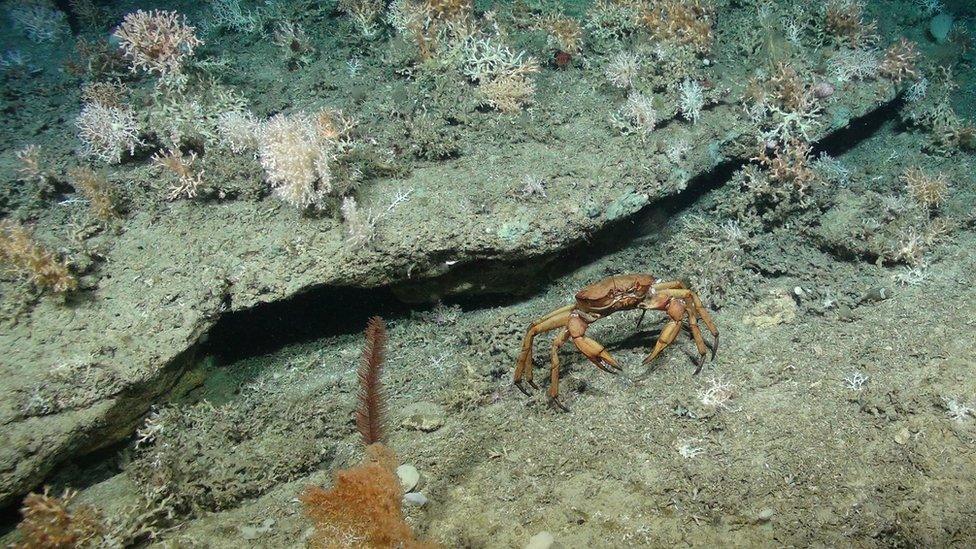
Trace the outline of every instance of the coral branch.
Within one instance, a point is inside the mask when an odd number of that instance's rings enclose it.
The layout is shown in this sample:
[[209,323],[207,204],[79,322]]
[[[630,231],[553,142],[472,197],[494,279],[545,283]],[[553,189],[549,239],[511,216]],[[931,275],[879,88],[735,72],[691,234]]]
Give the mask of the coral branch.
[[19,224],[9,220],[1,220],[0,225],[0,272],[8,271],[28,279],[37,287],[43,289],[50,289],[57,293],[61,293],[73,290],[77,287],[77,280],[71,273],[66,263],[59,260],[56,255],[37,243],[31,235],[29,230]]
[[95,547],[101,539],[105,527],[97,511],[88,505],[69,509],[77,492],[68,489],[60,498],[51,495],[46,487],[42,493],[31,493],[25,499],[21,511],[23,518],[17,529],[21,537],[20,541],[9,546],[16,549],[78,547]]

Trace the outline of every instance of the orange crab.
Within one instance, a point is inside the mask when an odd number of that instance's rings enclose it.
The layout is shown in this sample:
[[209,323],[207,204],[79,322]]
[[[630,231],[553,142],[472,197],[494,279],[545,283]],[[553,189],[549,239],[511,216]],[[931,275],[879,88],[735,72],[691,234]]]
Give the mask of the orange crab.
[[654,348],[642,363],[648,364],[676,339],[685,318],[699,353],[695,375],[700,372],[708,352],[697,321],[702,320],[713,337],[711,352],[713,360],[718,348],[718,330],[697,294],[680,281],[660,281],[648,274],[628,274],[608,277],[584,288],[575,295],[575,303],[555,310],[532,323],[524,337],[514,376],[514,383],[525,395],[529,394],[522,384],[523,378],[531,387],[539,389],[533,381],[533,367],[532,354],[534,337],[538,334],[562,328],[553,342],[550,355],[551,365],[551,381],[548,393],[552,402],[565,412],[569,410],[558,401],[559,364],[558,353],[561,346],[571,339],[577,348],[600,369],[612,373],[621,369],[603,345],[585,335],[590,324],[617,311],[640,309],[643,315],[647,310],[664,310],[670,319],[661,332]]

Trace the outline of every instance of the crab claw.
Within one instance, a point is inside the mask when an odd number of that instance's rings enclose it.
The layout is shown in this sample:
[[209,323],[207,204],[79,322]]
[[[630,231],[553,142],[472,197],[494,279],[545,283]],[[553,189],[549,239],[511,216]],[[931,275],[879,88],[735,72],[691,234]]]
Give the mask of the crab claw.
[[523,393],[527,396],[532,396],[530,392],[523,386],[522,381],[523,380],[519,380],[519,381],[514,382],[514,385]]
[[559,401],[558,397],[550,397],[550,405],[554,406],[564,412],[570,412],[570,409],[568,408]]
[[575,345],[585,356],[599,368],[610,373],[616,373],[613,369],[621,369],[615,359],[606,351],[604,346],[592,339],[582,336],[573,339]]

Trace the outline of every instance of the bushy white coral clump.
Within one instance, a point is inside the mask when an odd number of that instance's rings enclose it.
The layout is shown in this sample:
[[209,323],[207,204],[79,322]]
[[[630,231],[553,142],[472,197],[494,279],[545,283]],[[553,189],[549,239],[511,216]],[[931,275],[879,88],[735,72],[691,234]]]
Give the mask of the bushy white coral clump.
[[185,61],[193,55],[194,49],[204,43],[195,36],[195,28],[186,24],[186,17],[174,11],[153,10],[148,12],[139,10],[125,16],[123,21],[114,34],[120,41],[120,47],[125,57],[130,60],[132,71],[142,70],[163,76],[181,73]]
[[941,0],[914,0],[914,2],[920,9],[925,16],[931,16],[943,12],[945,9]]
[[697,123],[700,116],[701,111],[704,106],[704,96],[703,89],[699,83],[691,79],[686,79],[682,83],[679,89],[679,97],[678,101],[679,109],[683,117],[693,123]]
[[653,131],[658,122],[658,113],[654,107],[652,98],[635,91],[631,91],[626,102],[614,118],[614,124],[625,134],[637,133],[646,136]]
[[461,69],[463,74],[474,82],[489,81],[500,77],[521,75],[525,75],[539,71],[539,66],[535,59],[522,51],[516,52],[503,43],[500,39],[488,36],[468,36],[462,46],[463,57]]
[[314,115],[299,113],[288,115],[276,115],[261,125],[257,131],[258,157],[266,172],[267,180],[279,198],[301,209],[315,206],[333,190],[333,179],[330,164],[349,147],[348,135],[353,123],[342,117],[341,113],[321,112]]
[[81,152],[84,156],[113,164],[121,162],[122,155],[127,151],[130,155],[140,143],[138,126],[134,112],[130,109],[122,107],[108,106],[95,102],[85,105],[76,120],[76,125],[79,130],[78,136],[82,143]]
[[465,38],[459,47],[459,68],[466,77],[479,84],[479,95],[491,106],[501,111],[509,113],[517,112],[526,104],[531,102],[536,88],[530,75],[540,71],[539,63],[523,51],[516,52],[510,48],[497,37],[472,35]]
[[588,11],[586,19],[585,26],[590,35],[601,40],[618,40],[640,30],[641,10],[638,2],[618,2],[610,0],[597,0]]
[[32,41],[40,43],[53,41],[60,36],[69,34],[69,29],[66,17],[62,11],[39,4],[25,4],[10,9],[9,15],[14,24],[22,29],[28,38]]
[[210,17],[203,29],[213,31],[221,29],[229,29],[236,32],[249,33],[257,30],[262,22],[261,18],[256,12],[243,9],[240,0],[210,0]]
[[906,93],[906,100],[911,103],[919,103],[926,97],[929,87],[929,79],[922,77],[909,86]]
[[617,88],[632,88],[641,70],[641,63],[639,57],[632,52],[625,51],[618,53],[612,57],[607,65],[604,69],[604,73],[611,84]]
[[881,67],[881,60],[879,52],[872,48],[862,48],[854,49],[844,48],[828,60],[828,70],[831,76],[839,82],[845,82],[875,78],[878,74]]
[[249,111],[235,111],[222,112],[217,118],[217,130],[220,143],[236,154],[242,154],[248,151],[254,151],[257,147],[257,136],[260,124],[255,116]]
[[258,132],[259,159],[266,172],[268,181],[279,198],[299,208],[306,208],[315,204],[331,191],[331,171],[328,165],[334,154],[332,145],[321,138],[311,117],[304,114],[283,115],[279,114],[266,121]]

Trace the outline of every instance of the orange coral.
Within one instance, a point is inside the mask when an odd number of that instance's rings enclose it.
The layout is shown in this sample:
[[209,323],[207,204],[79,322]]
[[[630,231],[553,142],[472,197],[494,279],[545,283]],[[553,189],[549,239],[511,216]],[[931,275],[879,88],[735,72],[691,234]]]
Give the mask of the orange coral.
[[6,266],[8,270],[29,279],[37,288],[49,288],[59,293],[75,289],[78,281],[70,272],[67,265],[34,240],[29,230],[17,223],[9,220],[2,220],[0,224],[0,266]]
[[932,208],[939,206],[945,199],[948,193],[949,181],[945,174],[940,172],[934,176],[926,173],[918,167],[910,167],[903,172],[900,179],[905,185],[913,199],[922,206]]
[[704,0],[655,0],[643,14],[642,20],[656,39],[681,45],[687,45],[692,47],[698,52],[704,54],[708,52],[713,40],[713,33],[712,28],[715,15],[714,7]]
[[533,27],[548,32],[548,43],[559,52],[563,52],[571,56],[579,54],[582,48],[583,32],[579,21],[570,17],[554,14],[549,14],[539,18]]
[[768,82],[773,96],[787,112],[803,112],[809,109],[810,99],[803,80],[792,65],[781,62],[776,65],[775,71]]
[[118,212],[116,208],[112,189],[105,176],[87,167],[78,167],[68,170],[71,185],[88,199],[92,214],[98,219],[104,222],[118,217]]
[[392,450],[382,444],[378,443],[366,447],[367,459],[359,466],[339,471],[335,477],[333,487],[327,490],[320,487],[309,487],[301,497],[307,513],[316,525],[316,536],[313,541],[313,547],[402,547],[406,549],[422,549],[435,546],[415,539],[410,526],[404,520],[401,508],[403,493],[395,471],[397,459]]
[[826,30],[832,35],[854,47],[862,45],[866,42],[873,41],[876,37],[877,24],[873,21],[864,22],[864,4],[859,0],[829,0],[824,8]]
[[906,78],[917,78],[919,74],[916,69],[916,64],[919,54],[916,48],[916,44],[902,37],[898,43],[892,45],[886,50],[885,57],[880,66],[880,74],[894,81],[899,83]]
[[795,140],[782,145],[777,144],[771,157],[765,146],[761,148],[759,155],[753,159],[763,166],[771,179],[779,183],[791,185],[799,195],[803,196],[806,190],[819,179],[810,164],[810,155],[812,148],[810,144],[803,141]]
[[387,336],[383,321],[379,316],[369,319],[366,331],[366,341],[359,371],[360,385],[357,426],[366,446],[366,459],[358,466],[336,472],[331,490],[315,486],[309,487],[301,497],[307,513],[315,524],[316,532],[312,546],[325,548],[354,547],[420,549],[432,548],[437,546],[416,540],[410,526],[404,521],[401,504],[404,494],[396,472],[397,458],[394,452],[382,443],[385,409],[385,398],[380,381],[385,343]]
[[439,20],[462,20],[470,17],[473,11],[473,4],[472,0],[426,0],[426,10],[431,18]]
[[151,157],[154,167],[165,169],[175,175],[176,181],[170,185],[167,198],[172,201],[181,198],[194,198],[198,193],[198,189],[203,183],[203,172],[194,170],[194,164],[197,158],[196,153],[192,151],[185,156],[180,148],[173,148],[165,152],[158,152]]
[[31,493],[25,499],[21,511],[23,519],[16,528],[22,537],[21,541],[11,546],[16,549],[70,549],[89,546],[97,546],[104,527],[96,510],[88,506],[80,506],[73,510],[68,508],[76,492],[69,490],[64,493],[61,498],[50,496],[47,487],[43,493]]

